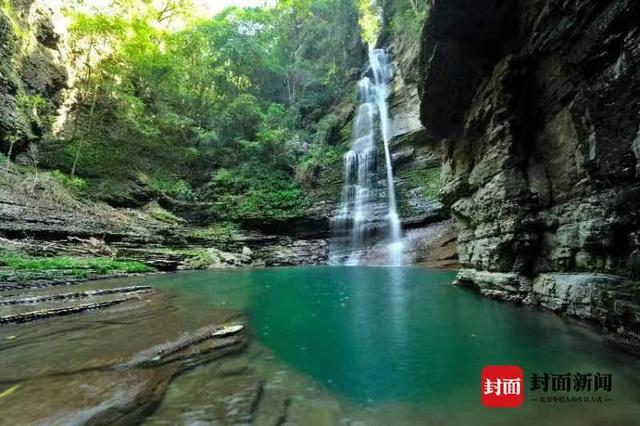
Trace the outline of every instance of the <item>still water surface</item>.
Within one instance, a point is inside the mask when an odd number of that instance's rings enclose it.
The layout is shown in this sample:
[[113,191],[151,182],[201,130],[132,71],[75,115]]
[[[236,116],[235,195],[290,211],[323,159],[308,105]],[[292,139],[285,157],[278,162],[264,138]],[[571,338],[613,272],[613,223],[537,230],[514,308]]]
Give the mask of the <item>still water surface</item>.
[[[640,416],[639,360],[614,351],[586,327],[571,323],[553,314],[489,300],[467,290],[450,286],[455,273],[406,267],[314,267],[227,271],[171,275],[157,279],[155,285],[174,294],[180,307],[192,310],[223,307],[243,311],[248,317],[256,345],[263,349],[249,361],[265,374],[269,390],[269,378],[278,377],[278,386],[285,387],[289,383],[302,400],[333,398],[337,403],[329,404],[332,415],[325,418],[347,422],[354,419],[367,423],[410,424],[633,424]],[[517,409],[484,409],[480,402],[480,372],[485,365],[520,365],[524,370],[528,389],[531,373],[612,373],[613,392],[583,393],[574,392],[548,393],[525,391],[525,404]],[[549,395],[578,396],[602,396],[603,403],[545,403],[532,400]],[[172,384],[174,394],[194,380],[205,380],[208,367],[201,367]],[[158,413],[170,415],[172,389]]]

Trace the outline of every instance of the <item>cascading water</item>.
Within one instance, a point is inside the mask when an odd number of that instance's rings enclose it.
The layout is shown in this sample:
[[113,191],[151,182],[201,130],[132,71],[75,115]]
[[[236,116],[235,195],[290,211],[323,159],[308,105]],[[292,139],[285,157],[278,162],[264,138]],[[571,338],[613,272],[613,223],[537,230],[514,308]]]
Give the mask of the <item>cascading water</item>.
[[332,263],[360,264],[369,238],[374,236],[380,227],[376,209],[371,206],[376,184],[376,139],[382,139],[385,155],[387,204],[385,220],[387,229],[386,256],[384,263],[391,265],[402,265],[401,225],[397,209],[393,171],[389,147],[391,132],[387,102],[388,90],[387,84],[391,76],[388,53],[382,49],[369,50],[369,70],[358,84],[361,103],[358,109],[353,128],[353,140],[351,150],[344,155],[344,167],[345,171],[341,205],[332,222],[334,234],[331,257]]

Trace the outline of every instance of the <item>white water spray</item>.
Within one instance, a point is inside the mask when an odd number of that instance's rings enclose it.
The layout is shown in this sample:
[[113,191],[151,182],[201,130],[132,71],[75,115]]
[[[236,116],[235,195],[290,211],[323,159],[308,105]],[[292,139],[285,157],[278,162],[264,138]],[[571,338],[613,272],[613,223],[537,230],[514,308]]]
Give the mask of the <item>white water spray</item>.
[[332,263],[361,264],[361,258],[366,247],[367,238],[373,236],[378,227],[375,222],[375,215],[371,207],[371,196],[375,186],[376,157],[376,136],[380,134],[384,147],[387,183],[387,205],[386,224],[388,229],[387,242],[387,258],[384,263],[391,265],[402,265],[401,225],[397,210],[393,171],[389,147],[391,136],[390,122],[387,103],[388,89],[387,83],[391,77],[388,53],[382,49],[369,50],[369,76],[365,76],[359,83],[360,104],[354,123],[352,149],[344,155],[344,166],[345,172],[341,206],[333,221],[335,240],[332,246]]

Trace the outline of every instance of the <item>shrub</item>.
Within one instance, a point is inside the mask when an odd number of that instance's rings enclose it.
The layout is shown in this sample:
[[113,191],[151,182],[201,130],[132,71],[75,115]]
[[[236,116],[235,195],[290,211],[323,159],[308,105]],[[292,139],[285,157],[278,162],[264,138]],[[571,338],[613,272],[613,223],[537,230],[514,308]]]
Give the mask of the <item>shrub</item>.
[[209,184],[210,193],[214,206],[211,211],[217,219],[228,221],[236,221],[249,218],[263,217],[268,218],[289,217],[297,215],[305,206],[304,195],[301,188],[288,173],[282,170],[273,169],[263,164],[246,164],[240,167],[232,169],[219,169],[215,174]]
[[322,174],[326,177],[337,178],[342,174],[342,157],[347,148],[346,146],[340,145],[314,144],[309,151],[301,160],[296,170],[296,179],[303,188],[307,188],[314,187],[320,184],[319,179]]
[[73,275],[81,275],[85,276],[87,272],[92,272],[100,275],[104,275],[118,272],[127,273],[140,273],[153,271],[151,268],[137,261],[130,261],[118,260],[111,258],[90,258],[50,257],[38,257],[22,256],[18,254],[0,254],[0,265],[10,270],[23,271],[67,270]]
[[60,184],[78,194],[84,193],[87,187],[87,184],[85,180],[77,176],[73,177],[69,176],[65,174],[59,170],[53,170],[52,175]]
[[188,202],[192,202],[196,200],[196,196],[191,187],[190,183],[185,180],[179,179],[174,179],[170,178],[149,178],[148,181],[149,186],[165,194],[170,197],[180,201]]
[[391,21],[391,31],[397,36],[405,37],[408,35],[412,41],[417,42],[420,36],[422,26],[428,14],[429,7],[427,2],[418,2],[414,5],[411,4],[411,0],[401,0],[396,6],[396,11]]

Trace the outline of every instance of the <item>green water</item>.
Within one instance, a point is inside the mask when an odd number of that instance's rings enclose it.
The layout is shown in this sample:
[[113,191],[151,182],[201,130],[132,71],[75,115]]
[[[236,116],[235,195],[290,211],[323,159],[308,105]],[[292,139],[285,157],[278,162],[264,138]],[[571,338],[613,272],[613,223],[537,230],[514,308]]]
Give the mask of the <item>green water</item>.
[[[640,385],[638,381],[639,361],[607,347],[589,328],[571,323],[553,314],[488,300],[471,291],[450,286],[454,273],[413,268],[353,267],[316,267],[271,269],[180,274],[163,277],[154,284],[173,293],[181,305],[196,310],[223,307],[245,311],[257,343],[268,350],[273,363],[303,376],[346,406],[361,408],[377,421],[422,424],[432,420],[450,423],[480,422],[509,424],[539,422],[565,424],[626,424],[640,414]],[[527,384],[532,373],[612,373],[613,391],[602,395],[608,400],[601,403],[547,404],[530,400],[536,397],[559,394],[525,391],[525,404],[519,409],[487,410],[480,404],[480,372],[485,365],[520,365],[524,370]],[[581,395],[577,393],[563,393],[569,396]]]

